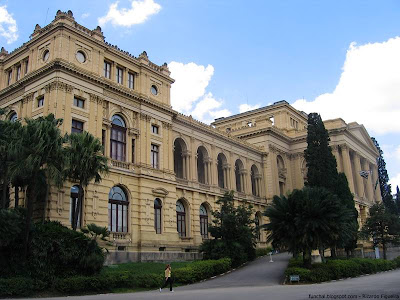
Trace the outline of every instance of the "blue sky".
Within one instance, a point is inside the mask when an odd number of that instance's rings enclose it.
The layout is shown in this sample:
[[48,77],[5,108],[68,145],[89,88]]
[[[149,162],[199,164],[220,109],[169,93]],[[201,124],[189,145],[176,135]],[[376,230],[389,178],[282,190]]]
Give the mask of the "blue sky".
[[356,121],[365,125],[371,136],[375,136],[383,149],[392,185],[400,185],[400,60],[400,1],[339,1],[257,1],[215,0],[128,0],[46,1],[0,0],[0,44],[10,51],[29,39],[36,23],[43,26],[52,21],[57,10],[72,11],[77,22],[91,29],[100,24],[107,41],[137,56],[145,49],[153,63],[161,64],[167,62],[176,81],[172,90],[172,103],[174,108],[205,122],[210,122],[215,118],[262,106],[284,99],[299,109],[309,112],[319,112],[324,119],[341,117],[347,122]]

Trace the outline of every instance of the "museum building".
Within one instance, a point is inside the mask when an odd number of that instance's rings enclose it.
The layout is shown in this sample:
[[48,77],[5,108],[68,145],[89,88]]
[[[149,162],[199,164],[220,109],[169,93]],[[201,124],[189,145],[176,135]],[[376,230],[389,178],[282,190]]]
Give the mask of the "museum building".
[[[274,195],[285,194],[296,188],[302,188],[307,174],[304,152],[306,148],[307,114],[295,109],[283,100],[268,106],[217,120],[208,126],[171,108],[170,89],[173,82],[166,63],[160,66],[150,61],[145,50],[137,57],[106,42],[100,27],[93,30],[87,29],[76,22],[71,11],[65,12],[58,11],[53,21],[45,27],[36,26],[29,41],[9,54],[3,47],[0,53],[0,107],[9,109],[5,118],[22,121],[26,118],[37,118],[51,113],[64,120],[60,128],[63,133],[87,131],[101,140],[110,163],[110,171],[99,184],[90,184],[85,191],[84,201],[79,222],[81,227],[91,223],[108,227],[111,233],[109,262],[194,259],[198,257],[197,249],[204,239],[209,239],[207,226],[211,221],[211,211],[218,208],[216,200],[226,192],[233,189],[236,202],[253,204],[256,223],[261,225],[266,221],[262,215]],[[337,161],[338,171],[346,174],[350,189],[354,196],[360,224],[364,223],[370,206],[376,201],[381,201],[379,185],[375,186],[378,173],[376,159],[379,154],[363,125],[354,122],[347,124],[341,119],[323,121],[330,135],[332,149]],[[36,209],[35,216],[50,220],[58,220],[67,226],[71,225],[71,208],[77,197],[77,186],[69,181],[60,189],[52,187],[46,209]],[[258,247],[266,247],[266,234],[259,235]],[[24,203],[25,191],[19,191],[20,202]],[[360,176],[360,171],[369,171],[368,179]]]

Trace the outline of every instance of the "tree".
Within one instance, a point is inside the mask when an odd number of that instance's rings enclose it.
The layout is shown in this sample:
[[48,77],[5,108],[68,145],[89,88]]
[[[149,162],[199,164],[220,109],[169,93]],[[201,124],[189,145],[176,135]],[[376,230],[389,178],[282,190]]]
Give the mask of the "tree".
[[350,252],[354,250],[357,246],[358,232],[359,228],[358,221],[358,212],[356,208],[353,195],[350,190],[347,179],[346,175],[343,173],[339,173],[337,182],[335,192],[339,199],[341,208],[348,210],[349,219],[339,224],[341,227],[340,232],[335,244],[331,245],[332,255],[334,258],[336,255],[335,250],[338,246],[338,248],[344,248],[349,256]]
[[62,139],[58,126],[62,123],[62,119],[55,119],[54,114],[36,119],[25,119],[26,125],[22,126],[14,134],[19,137],[9,145],[9,149],[11,157],[11,161],[9,165],[9,175],[12,180],[17,180],[27,186],[27,213],[25,227],[23,248],[24,248],[22,260],[26,261],[30,235],[30,228],[34,205],[37,199],[41,184],[46,177],[46,173],[52,180],[57,180],[58,185],[62,184],[62,154],[63,137]]
[[400,193],[399,186],[397,186],[396,189],[396,203],[398,214],[399,216],[400,214]]
[[384,259],[387,259],[386,251],[388,244],[400,244],[400,221],[398,217],[392,213],[385,207],[384,203],[375,203],[370,209],[370,214],[365,223],[362,229],[362,235],[367,238],[373,238],[374,246],[382,246],[383,251]]
[[299,252],[303,252],[303,259],[305,267],[311,268],[311,254],[312,250],[326,247],[331,244],[336,239],[341,229],[340,224],[349,218],[348,210],[343,210],[336,195],[324,188],[316,187],[305,187],[301,190],[294,190],[287,198],[275,196],[272,204],[266,210],[265,214],[269,219],[269,223],[264,225],[264,228],[268,230],[268,242],[276,243],[289,249],[291,253]]
[[380,147],[378,142],[377,141],[374,137],[370,137],[376,147],[379,153],[379,157],[377,158],[378,170],[378,177],[380,188],[382,200],[385,205],[386,208],[391,212],[395,214],[397,214],[397,209],[395,203],[394,203],[391,189],[391,185],[387,182],[389,182],[389,176],[386,169],[386,165],[385,161],[383,157],[383,152]]
[[253,216],[252,205],[241,205],[235,208],[234,204],[233,191],[224,194],[216,203],[222,206],[220,211],[212,211],[214,219],[212,225],[209,225],[209,232],[214,239],[204,241],[200,247],[200,251],[203,252],[205,259],[217,259],[225,257],[231,258],[233,266],[237,266],[247,261],[255,258],[255,249],[256,237]]
[[330,138],[319,114],[315,113],[310,113],[308,116],[307,139],[307,148],[304,152],[305,154],[306,164],[308,169],[307,176],[307,181],[304,185],[318,187],[323,187],[334,193],[338,174],[336,160],[331,151],[331,147],[329,145]]
[[66,167],[65,174],[67,178],[78,183],[79,190],[78,193],[78,202],[75,208],[72,209],[72,226],[73,230],[76,230],[78,222],[78,217],[81,213],[81,209],[84,198],[84,190],[93,179],[97,183],[101,181],[101,175],[109,172],[107,157],[102,155],[103,147],[100,141],[88,132],[84,132],[82,133],[73,133],[67,137],[69,144],[66,149]]

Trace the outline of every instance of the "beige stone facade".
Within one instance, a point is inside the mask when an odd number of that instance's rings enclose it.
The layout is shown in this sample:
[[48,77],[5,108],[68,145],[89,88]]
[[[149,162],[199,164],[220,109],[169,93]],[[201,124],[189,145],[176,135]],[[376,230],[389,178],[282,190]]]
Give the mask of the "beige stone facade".
[[[110,173],[98,184],[90,184],[86,191],[80,225],[94,223],[111,228],[112,250],[128,259],[139,260],[176,259],[193,258],[197,248],[207,236],[204,225],[211,222],[211,210],[217,209],[216,199],[228,190],[234,190],[237,203],[250,202],[255,208],[255,216],[261,225],[266,221],[261,215],[274,195],[287,193],[304,185],[306,170],[303,152],[306,147],[306,133],[307,115],[294,109],[284,100],[272,105],[230,117],[218,119],[210,126],[176,112],[170,105],[170,89],[173,82],[166,64],[159,66],[151,62],[145,52],[136,57],[105,42],[100,27],[90,30],[76,23],[71,12],[58,11],[54,20],[44,28],[37,25],[29,41],[9,54],[3,48],[0,54],[0,107],[10,109],[7,118],[34,118],[52,113],[64,120],[61,129],[63,133],[86,130],[101,140],[105,148],[105,155],[110,158]],[[381,201],[379,185],[375,188],[377,173],[376,160],[378,153],[364,127],[356,123],[346,124],[341,118],[324,122],[330,134],[333,151],[338,163],[338,170],[346,174],[360,214],[360,222],[364,221],[373,201]],[[53,189],[43,216],[47,219],[60,221],[70,227],[70,209],[73,183],[66,183],[62,189]],[[373,171],[367,180],[358,174],[362,170]],[[260,237],[259,246],[265,246],[265,232]]]

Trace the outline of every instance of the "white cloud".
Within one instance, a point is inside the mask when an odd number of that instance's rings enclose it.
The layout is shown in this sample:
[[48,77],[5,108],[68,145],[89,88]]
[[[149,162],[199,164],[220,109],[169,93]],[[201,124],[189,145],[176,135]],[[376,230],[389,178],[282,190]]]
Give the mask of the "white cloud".
[[82,19],[85,19],[89,17],[90,15],[90,13],[83,13],[81,16]]
[[392,194],[395,194],[396,192],[396,187],[399,186],[400,188],[400,173],[396,173],[398,174],[396,176],[391,178],[388,183],[391,184],[391,188]]
[[109,22],[111,22],[115,26],[119,26],[130,27],[134,25],[144,23],[151,15],[156,14],[161,10],[161,6],[153,0],[141,0],[136,1],[132,0],[130,9],[124,8],[118,9],[118,1],[111,4],[107,13],[106,16],[100,17],[98,20],[100,26],[103,26]]
[[357,46],[356,43],[351,43],[348,50],[340,79],[335,89],[332,93],[326,93],[319,96],[312,101],[298,100],[293,103],[293,106],[308,113],[312,112],[316,112],[320,113],[323,119],[328,119],[340,117],[347,122],[355,121],[366,126],[368,130],[380,134],[394,132],[400,132],[400,123],[398,119],[400,115],[400,37],[395,37],[385,42],[379,43],[373,43]]
[[7,44],[10,44],[14,42],[18,39],[18,30],[16,21],[12,16],[7,10],[7,6],[5,5],[0,7],[0,36],[2,36],[7,39]]
[[256,109],[260,107],[260,104],[251,105],[247,104],[241,104],[239,107],[239,113],[241,113],[252,110]]
[[185,64],[173,61],[167,65],[171,72],[171,76],[175,81],[171,88],[171,104],[174,109],[186,115],[191,115],[196,119],[205,123],[211,123],[215,118],[224,117],[231,115],[230,111],[226,109],[220,109],[223,103],[222,99],[216,100],[212,93],[206,91],[208,85],[214,73],[214,68],[211,64],[206,67],[192,62]]

